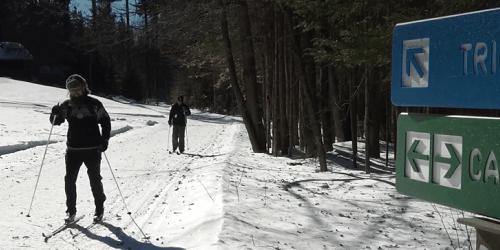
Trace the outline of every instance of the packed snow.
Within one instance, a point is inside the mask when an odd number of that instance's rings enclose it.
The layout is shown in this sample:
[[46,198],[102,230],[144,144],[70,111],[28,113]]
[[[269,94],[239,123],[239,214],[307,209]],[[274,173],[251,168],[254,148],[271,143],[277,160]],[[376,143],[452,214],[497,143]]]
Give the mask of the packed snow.
[[[470,244],[475,245],[475,230],[456,223],[456,219],[467,215],[459,211],[402,195],[396,192],[392,146],[389,153],[389,166],[385,167],[385,159],[373,160],[372,164],[380,170],[369,175],[360,170],[351,169],[350,143],[335,143],[335,150],[328,153],[328,172],[318,172],[318,163],[314,159],[274,157],[264,154],[253,153],[241,118],[208,113],[194,110],[188,121],[186,154],[168,154],[171,131],[167,123],[170,106],[139,105],[119,97],[116,101],[100,98],[112,119],[112,138],[102,161],[101,170],[106,195],[104,223],[91,226],[94,203],[84,165],[80,171],[78,182],[77,214],[86,216],[75,225],[45,241],[41,233],[49,233],[63,224],[65,213],[64,175],[65,135],[68,125],[55,126],[47,148],[47,141],[51,127],[48,117],[52,106],[68,98],[66,90],[3,78],[0,78],[0,226],[0,249],[283,249],[467,249]],[[27,214],[46,147],[47,151],[30,215]],[[363,143],[359,143],[360,157],[363,157]],[[114,181],[112,172],[118,181],[119,189]],[[126,203],[121,202],[120,189]],[[133,217],[140,229],[133,223]]]

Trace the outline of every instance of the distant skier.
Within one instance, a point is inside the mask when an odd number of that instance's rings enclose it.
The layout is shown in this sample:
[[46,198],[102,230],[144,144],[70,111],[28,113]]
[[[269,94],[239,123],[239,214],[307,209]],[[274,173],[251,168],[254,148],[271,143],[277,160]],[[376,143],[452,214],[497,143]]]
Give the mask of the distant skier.
[[172,140],[173,148],[172,152],[175,152],[179,147],[179,153],[183,153],[185,149],[185,145],[184,140],[185,136],[185,132],[187,121],[187,116],[191,115],[189,107],[184,103],[184,99],[182,95],[177,98],[177,102],[173,105],[170,111],[169,119],[168,123],[171,127],[173,124]]
[[[76,184],[78,173],[83,162],[86,165],[95,204],[95,210],[94,221],[97,222],[102,220],[104,209],[104,202],[106,199],[103,189],[100,172],[101,157],[101,153],[107,149],[110,136],[111,125],[110,118],[107,112],[100,101],[89,96],[90,92],[86,80],[80,75],[75,74],[68,77],[66,81],[66,87],[69,93],[70,99],[65,101],[60,105],[55,105],[52,109],[50,120],[55,125],[60,125],[67,119],[69,126],[67,133],[67,147],[65,159],[66,168],[65,183],[67,214],[66,222],[71,222],[75,219],[76,211]],[[101,125],[102,135],[99,129],[99,123]]]

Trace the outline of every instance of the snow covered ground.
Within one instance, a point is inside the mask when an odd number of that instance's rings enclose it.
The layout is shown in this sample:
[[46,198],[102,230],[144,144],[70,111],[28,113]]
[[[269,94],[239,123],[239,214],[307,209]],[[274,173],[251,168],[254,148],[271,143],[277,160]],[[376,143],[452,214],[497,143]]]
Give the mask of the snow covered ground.
[[[189,119],[187,153],[182,155],[168,154],[169,143],[168,106],[150,106],[117,102],[100,98],[112,118],[113,135],[106,153],[132,216],[149,238],[145,239],[128,215],[104,156],[101,168],[106,196],[104,223],[89,228],[94,207],[85,167],[81,169],[78,181],[77,213],[87,215],[75,226],[67,229],[45,242],[41,234],[50,232],[62,224],[65,210],[64,179],[64,163],[66,123],[54,128],[30,217],[26,217],[50,129],[48,115],[53,105],[67,98],[66,90],[24,82],[0,78],[0,243],[0,249],[339,249],[468,249],[468,234],[474,246],[475,232],[455,223],[455,218],[465,216],[459,211],[432,204],[398,194],[394,188],[394,173],[365,174],[361,171],[350,169],[349,143],[336,144],[336,150],[328,155],[329,172],[318,174],[316,160],[279,158],[253,153],[240,118],[194,111]],[[383,160],[372,162],[383,168]]]

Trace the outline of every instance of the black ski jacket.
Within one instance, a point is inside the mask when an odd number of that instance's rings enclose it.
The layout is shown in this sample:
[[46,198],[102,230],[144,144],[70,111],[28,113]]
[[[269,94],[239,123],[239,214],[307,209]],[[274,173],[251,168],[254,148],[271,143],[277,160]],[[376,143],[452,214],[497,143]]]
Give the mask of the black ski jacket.
[[168,120],[169,125],[173,124],[175,126],[186,126],[186,116],[192,115],[191,114],[189,107],[185,104],[181,104],[175,103],[172,107],[170,111],[169,118],[169,122]]
[[[67,143],[68,149],[89,149],[96,148],[107,147],[107,144],[110,137],[111,126],[110,117],[100,101],[94,98],[87,96],[81,97],[64,101],[60,106],[56,106],[54,107],[50,116],[50,121],[52,122],[55,115],[54,125],[61,125],[66,119],[69,125],[67,135]],[[102,130],[102,136],[98,125],[100,123]]]

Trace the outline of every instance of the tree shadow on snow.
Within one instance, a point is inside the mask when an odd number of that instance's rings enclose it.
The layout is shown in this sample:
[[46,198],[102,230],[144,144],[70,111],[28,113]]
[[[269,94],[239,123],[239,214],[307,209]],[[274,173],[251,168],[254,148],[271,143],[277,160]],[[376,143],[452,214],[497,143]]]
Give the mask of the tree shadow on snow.
[[384,183],[393,187],[395,187],[395,183],[390,181],[375,177],[364,177],[355,175],[355,174],[332,171],[330,173],[340,174],[342,175],[346,175],[353,178],[339,179],[341,178],[320,179],[307,179],[299,180],[291,182],[287,182],[283,187],[287,192],[289,190],[288,189],[292,187],[301,186],[301,183],[306,182],[349,182],[361,180],[372,180]]
[[[326,155],[327,161],[332,162],[337,165],[348,169],[355,170],[364,171],[364,159],[358,154],[356,158],[357,160],[357,168],[353,168],[352,156],[352,152],[348,152],[337,150],[335,154],[329,153]],[[385,174],[393,174],[395,170],[393,167],[386,167],[385,164],[376,161],[372,159],[370,161],[370,169],[372,173]]]
[[242,123],[242,120],[240,119],[229,116],[213,117],[214,116],[203,115],[203,113],[199,113],[201,114],[193,114],[188,117],[188,120],[194,120],[208,123],[223,124]]
[[[334,145],[334,153],[330,152],[327,154],[327,158],[332,161],[337,162],[332,158],[340,157],[347,161],[343,161],[341,162],[348,165],[341,165],[345,167],[350,166],[352,169],[352,149],[350,146],[342,145]],[[395,172],[394,163],[395,165],[394,159],[390,158],[388,159],[389,166],[386,166],[385,162],[385,158],[378,158],[370,157],[370,166],[374,171],[372,172],[381,173],[389,173]],[[358,148],[357,159],[359,169],[364,169],[364,164],[365,150],[362,148]],[[385,155],[386,151],[386,146],[385,142],[381,142],[380,151],[381,154]],[[395,152],[393,147],[390,143],[389,148],[389,152]]]
[[142,242],[128,235],[124,232],[122,228],[118,227],[106,222],[103,222],[98,224],[106,228],[116,236],[118,240],[108,236],[102,236],[95,234],[88,229],[77,224],[74,228],[78,229],[82,233],[90,239],[96,240],[101,242],[107,245],[111,248],[118,249],[130,249],[153,250],[185,250],[184,248],[176,247],[161,247],[154,245],[150,242]]
[[[300,194],[292,188],[293,186],[285,185],[284,184],[284,189],[291,195],[297,199],[305,203],[305,205],[301,206],[309,211],[309,218],[311,218],[315,223],[314,222],[315,227],[321,228],[328,227],[328,223],[319,216],[321,213],[321,209],[318,208],[314,206],[310,200],[306,197]],[[328,241],[332,244],[335,244],[339,242],[339,240],[336,236],[332,235],[333,236],[330,236],[326,239],[324,239]],[[294,186],[301,186],[300,183],[296,183]]]
[[[294,190],[295,188],[304,190],[317,195],[326,195],[325,193],[316,191],[306,187],[301,183],[312,182],[338,182],[347,183],[367,179],[379,181],[391,186],[395,186],[395,184],[389,181],[378,178],[364,178],[350,173],[332,172],[334,173],[346,175],[352,178],[311,179],[304,179],[286,183],[281,187],[295,198],[305,203],[302,207],[310,211],[310,215],[309,217],[315,221],[317,225],[327,225],[329,224],[320,217],[321,209],[313,205],[307,197]],[[362,235],[368,239],[374,239],[379,232],[382,223],[375,223],[379,220],[369,221],[369,230],[363,230]],[[357,207],[360,209],[366,209],[366,207],[361,204],[351,201],[343,199],[338,199],[339,202],[344,202],[349,204],[353,207]],[[339,243],[339,239],[331,235],[327,240],[333,244]],[[397,201],[399,202],[403,202],[400,206],[406,208],[401,211],[405,211],[408,207],[407,201]],[[400,218],[393,214],[394,220],[408,223],[404,219]],[[361,248],[362,241],[360,244],[359,248]],[[396,225],[392,225],[393,229]]]
[[195,157],[204,158],[211,158],[226,155],[224,154],[218,154],[210,155],[206,155],[191,153],[184,152],[183,154],[187,156]]

